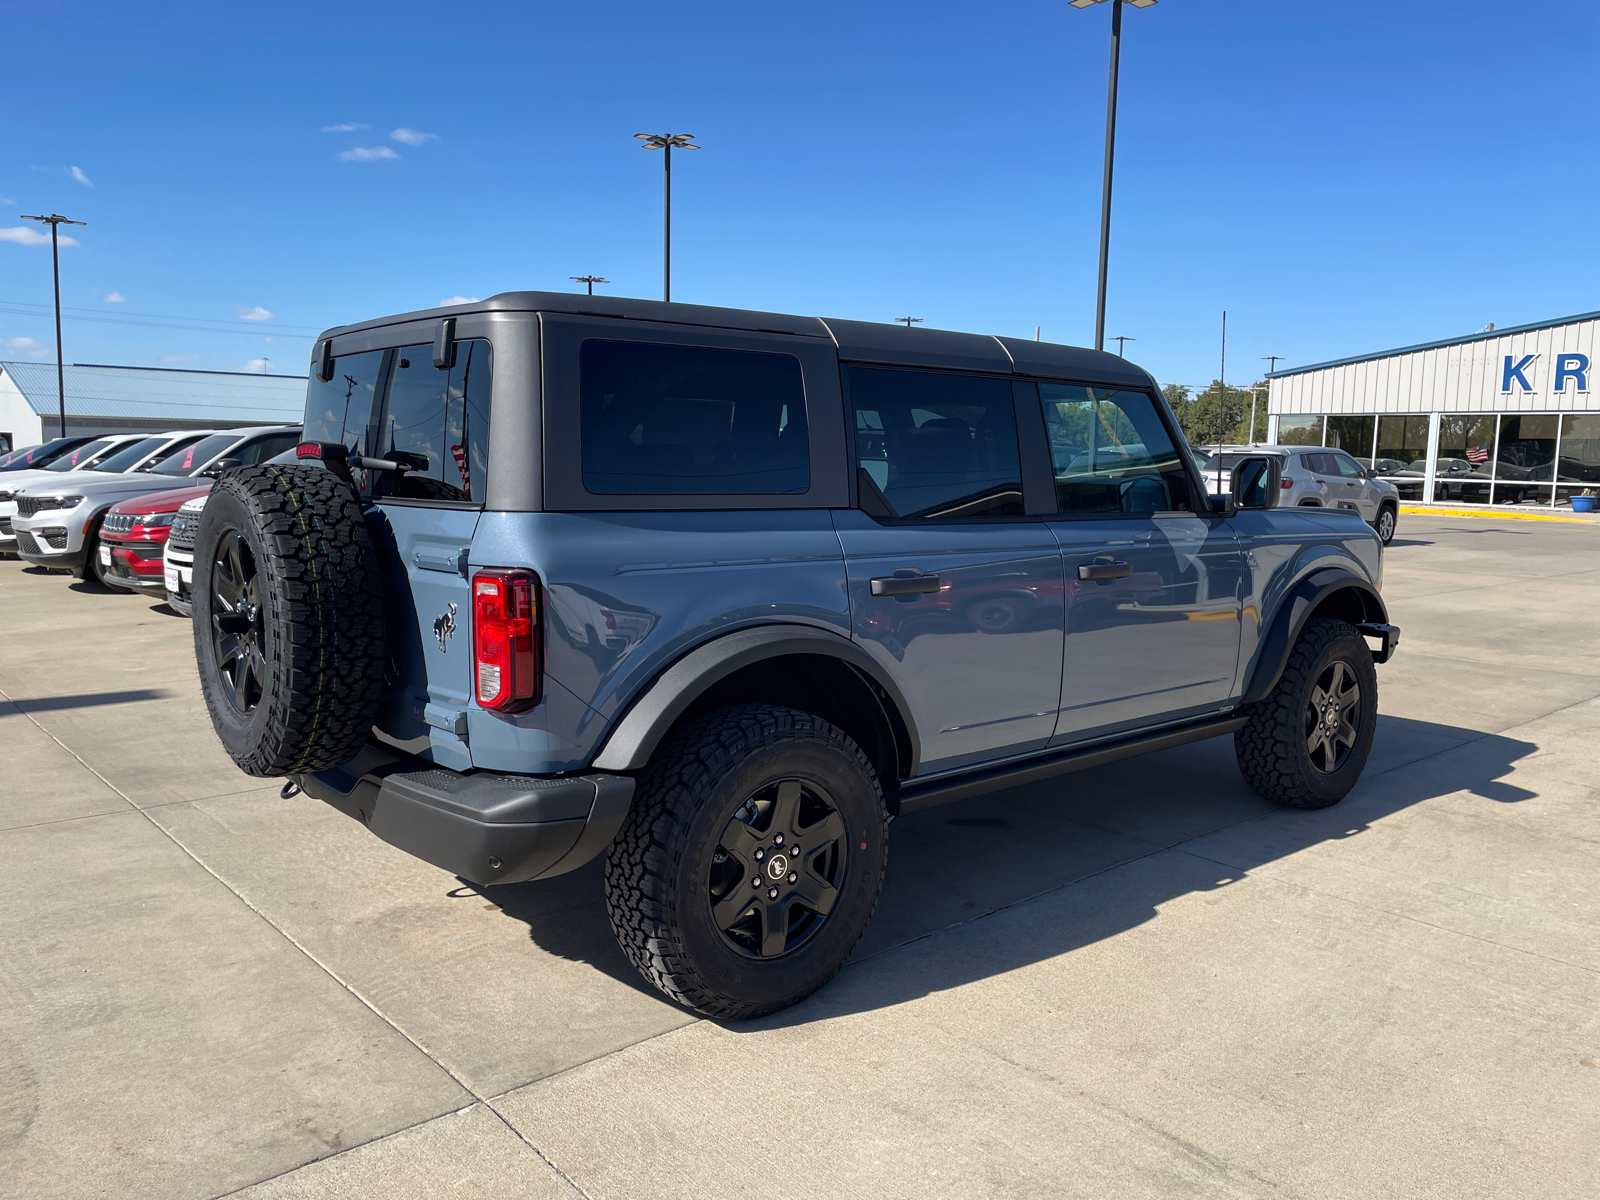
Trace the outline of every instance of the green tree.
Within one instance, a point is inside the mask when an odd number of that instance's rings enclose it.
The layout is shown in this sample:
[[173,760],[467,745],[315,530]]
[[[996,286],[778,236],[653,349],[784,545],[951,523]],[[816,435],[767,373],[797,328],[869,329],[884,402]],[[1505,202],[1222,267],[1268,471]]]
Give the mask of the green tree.
[[[1251,393],[1248,387],[1224,386],[1214,379],[1209,387],[1186,401],[1181,411],[1175,403],[1174,411],[1185,434],[1191,445],[1226,444],[1240,444],[1264,439],[1266,426],[1266,394],[1264,390],[1258,391],[1254,435],[1250,429]],[[1170,400],[1174,385],[1166,389]],[[1257,382],[1256,387],[1261,390],[1264,386]]]

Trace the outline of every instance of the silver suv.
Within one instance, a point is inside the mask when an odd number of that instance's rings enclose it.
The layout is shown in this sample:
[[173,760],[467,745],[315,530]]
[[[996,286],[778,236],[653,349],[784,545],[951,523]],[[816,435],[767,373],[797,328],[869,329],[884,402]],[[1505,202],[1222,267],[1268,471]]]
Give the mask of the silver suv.
[[1396,531],[1400,494],[1394,483],[1381,476],[1382,467],[1366,468],[1344,451],[1326,447],[1274,446],[1207,446],[1199,451],[1207,456],[1205,470],[1208,490],[1217,491],[1220,470],[1221,490],[1227,491],[1230,468],[1243,458],[1273,455],[1282,463],[1280,506],[1342,508],[1355,510],[1375,529],[1384,545],[1390,544]]

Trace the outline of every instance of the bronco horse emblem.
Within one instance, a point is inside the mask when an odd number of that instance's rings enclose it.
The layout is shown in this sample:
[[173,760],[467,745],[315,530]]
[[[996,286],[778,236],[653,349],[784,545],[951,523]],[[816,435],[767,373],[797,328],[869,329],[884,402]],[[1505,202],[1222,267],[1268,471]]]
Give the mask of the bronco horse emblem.
[[452,638],[456,630],[455,617],[457,610],[457,603],[449,603],[447,612],[436,619],[433,625],[433,631],[437,639],[441,653],[447,651],[447,639]]

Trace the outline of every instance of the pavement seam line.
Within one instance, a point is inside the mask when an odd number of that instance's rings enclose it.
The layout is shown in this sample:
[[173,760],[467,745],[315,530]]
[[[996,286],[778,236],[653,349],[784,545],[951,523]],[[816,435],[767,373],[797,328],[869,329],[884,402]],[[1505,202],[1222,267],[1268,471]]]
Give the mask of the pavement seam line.
[[[1258,878],[1294,888],[1368,913],[1378,913],[1440,932],[1531,957],[1542,961],[1592,974],[1600,974],[1600,969],[1561,959],[1440,924],[1380,906],[1368,904],[1291,879],[1273,873],[1269,870]],[[1249,869],[1189,850],[1177,851],[1202,862],[1210,862],[1231,872],[1242,872],[1241,879],[1255,877]]]
[[540,1150],[489,1101],[403,1028],[379,1009],[356,988],[342,978],[222,877],[168,830],[161,826],[110,780],[21,708],[9,694],[0,689],[0,698],[18,708],[19,713],[110,789],[155,830],[222,886],[252,913],[381,1021],[414,1047],[476,1101],[482,1104],[566,1183],[587,1200],[592,1199],[573,1179]]

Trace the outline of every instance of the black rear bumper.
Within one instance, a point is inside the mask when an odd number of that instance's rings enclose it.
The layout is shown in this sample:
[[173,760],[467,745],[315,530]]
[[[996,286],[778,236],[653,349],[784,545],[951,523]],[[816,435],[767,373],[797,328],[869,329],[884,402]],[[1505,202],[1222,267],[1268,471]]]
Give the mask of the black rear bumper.
[[516,883],[565,873],[589,862],[609,844],[627,815],[635,784],[630,776],[595,773],[555,777],[521,776],[482,771],[456,773],[370,743],[356,759],[340,767],[291,777],[306,792],[358,820],[385,842],[479,885]]

